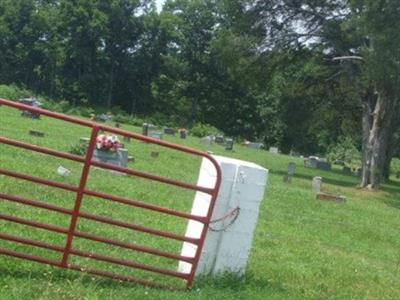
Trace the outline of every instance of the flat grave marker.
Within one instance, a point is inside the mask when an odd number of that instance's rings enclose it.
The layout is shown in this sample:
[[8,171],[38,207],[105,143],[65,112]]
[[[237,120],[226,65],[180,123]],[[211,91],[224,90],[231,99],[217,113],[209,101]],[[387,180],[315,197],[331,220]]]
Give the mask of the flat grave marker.
[[33,130],[29,130],[29,134],[33,136],[40,137],[44,137],[45,135],[44,133],[39,131]]

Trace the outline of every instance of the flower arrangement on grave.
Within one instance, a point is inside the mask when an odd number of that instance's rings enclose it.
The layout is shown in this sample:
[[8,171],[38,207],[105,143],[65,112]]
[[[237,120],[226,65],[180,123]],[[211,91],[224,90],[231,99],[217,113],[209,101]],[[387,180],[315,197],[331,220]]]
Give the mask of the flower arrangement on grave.
[[96,147],[98,150],[105,151],[109,151],[114,152],[123,147],[123,145],[119,140],[117,136],[111,135],[106,135],[102,134],[102,135],[97,136],[96,143]]

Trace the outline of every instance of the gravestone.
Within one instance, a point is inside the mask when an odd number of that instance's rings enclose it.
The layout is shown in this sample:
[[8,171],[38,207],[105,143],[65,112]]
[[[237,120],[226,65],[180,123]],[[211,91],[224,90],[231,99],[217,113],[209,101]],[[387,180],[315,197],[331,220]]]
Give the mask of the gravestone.
[[312,184],[312,188],[315,193],[320,193],[322,188],[322,177],[318,176],[317,176],[313,178]]
[[[31,97],[29,98],[24,98],[19,100],[21,103],[26,105],[34,107],[41,108],[42,104],[42,103],[35,98]],[[36,119],[40,119],[40,114],[35,112],[32,112],[27,110],[23,110],[21,114],[21,116]]]
[[174,128],[164,128],[164,134],[172,135],[176,135],[174,134],[176,133]]
[[351,175],[352,173],[351,168],[346,166],[344,166],[342,170],[342,173],[346,175]]
[[[269,171],[253,163],[217,156],[213,156],[221,168],[222,174],[221,188],[216,201],[208,232],[205,240],[197,270],[195,275],[216,275],[228,272],[243,275],[246,269],[247,262],[250,254],[254,235],[259,215],[260,202],[264,199],[264,192],[266,188]],[[197,186],[213,187],[217,176],[215,168],[209,160],[203,159]],[[196,192],[191,214],[198,216],[206,216],[210,205],[211,196],[203,192]],[[194,220],[189,220],[185,236],[196,239],[200,237],[204,224]],[[197,245],[184,241],[181,253],[183,257],[193,257],[197,249]],[[178,271],[184,273],[189,273],[192,268],[192,264],[180,260]]]
[[233,145],[234,143],[233,139],[229,138],[230,139],[226,139],[225,148],[225,150],[230,151],[234,150],[233,149]]
[[263,148],[265,146],[262,143],[250,142],[246,144],[247,146],[248,147],[254,149],[258,149],[258,150]]
[[185,130],[181,130],[179,131],[180,135],[181,140],[182,139],[186,139],[187,135],[187,131]]
[[344,196],[327,193],[320,192],[318,193],[317,194],[316,199],[321,200],[332,201],[340,203],[342,203],[346,202],[346,197]]
[[319,160],[317,160],[316,164],[317,168],[325,171],[331,171],[332,169],[332,167],[330,163],[325,161]]
[[118,149],[118,153],[120,162],[120,166],[123,167],[127,167],[128,165],[129,160],[128,149],[123,148],[119,148],[121,149]]
[[33,130],[29,130],[29,134],[33,136],[40,137],[44,137],[45,135],[44,133],[39,131]]
[[111,120],[111,116],[110,116],[106,114],[100,114],[102,115],[97,116],[95,120],[98,122],[100,122],[104,123],[109,120]]
[[294,162],[290,162],[288,166],[288,175],[290,176],[294,176],[296,172],[296,164]]
[[318,157],[312,156],[309,157],[304,160],[304,164],[306,167],[313,168],[317,168],[318,161],[319,161]]
[[149,136],[151,136],[151,132],[154,131],[158,130],[158,127],[152,124],[147,123],[143,123],[142,128],[142,135]]
[[96,149],[94,150],[93,155],[93,159],[100,162],[107,163],[122,167],[127,167],[128,163],[128,149],[122,148],[120,148],[116,151],[104,151]]
[[290,156],[299,157],[300,155],[300,153],[293,150],[290,151]]
[[162,140],[163,136],[164,135],[160,132],[150,132],[150,137],[157,139],[158,139]]
[[148,136],[149,124],[145,123],[143,123],[142,128],[142,135],[147,136]]
[[295,174],[296,170],[296,164],[294,162],[290,162],[288,165],[288,174],[283,177],[283,181],[286,183],[290,183],[292,182],[292,178]]
[[57,173],[62,176],[65,177],[69,176],[71,175],[71,171],[68,169],[60,165],[57,170]]
[[211,145],[213,142],[213,137],[209,136],[205,136],[207,137],[200,138],[202,139],[200,140],[202,144],[207,145]]
[[270,153],[275,154],[279,154],[279,149],[276,147],[270,147],[269,150]]
[[225,142],[225,140],[223,136],[216,136],[215,139],[215,143],[220,144],[224,144]]

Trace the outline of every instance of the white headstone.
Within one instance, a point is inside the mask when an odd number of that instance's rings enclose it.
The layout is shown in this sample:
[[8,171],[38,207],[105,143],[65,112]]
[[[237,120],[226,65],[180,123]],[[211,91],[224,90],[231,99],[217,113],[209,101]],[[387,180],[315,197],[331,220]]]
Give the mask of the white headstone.
[[201,143],[205,145],[211,145],[213,142],[213,137],[211,136],[208,136],[201,138]]
[[269,150],[270,153],[274,154],[278,154],[279,153],[279,149],[276,147],[270,147]]
[[312,183],[312,187],[314,192],[317,193],[321,192],[322,184],[322,177],[318,176],[316,176],[315,178],[314,176]]
[[[214,156],[222,168],[222,183],[213,214],[212,220],[224,219],[219,222],[210,224],[211,230],[208,231],[196,274],[218,274],[226,271],[240,274],[244,273],[249,255],[258,218],[260,204],[264,196],[268,175],[268,170],[253,163],[218,156]],[[197,185],[213,188],[216,176],[215,168],[207,159],[203,160]],[[211,196],[197,191],[191,213],[195,215],[206,216]],[[186,233],[187,237],[199,238],[204,224],[194,221],[189,221]],[[193,257],[198,246],[184,242],[181,254],[185,256]],[[181,261],[178,267],[179,272],[189,273],[192,265]]]

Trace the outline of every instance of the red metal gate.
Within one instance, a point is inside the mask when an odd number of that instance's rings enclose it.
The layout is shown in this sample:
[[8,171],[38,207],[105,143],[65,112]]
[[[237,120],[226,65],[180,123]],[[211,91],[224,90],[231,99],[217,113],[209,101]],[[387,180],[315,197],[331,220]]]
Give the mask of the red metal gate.
[[[160,287],[172,287],[162,283],[137,277],[129,276],[100,269],[86,268],[70,263],[68,258],[72,255],[93,259],[99,261],[143,270],[177,278],[186,281],[188,288],[192,287],[196,270],[204,243],[221,182],[221,170],[214,158],[208,154],[197,150],[115,128],[38,108],[0,98],[0,104],[18,109],[26,110],[57,119],[91,128],[91,135],[87,153],[85,157],[47,148],[0,136],[0,143],[25,149],[35,152],[82,163],[83,167],[79,185],[77,186],[49,180],[0,168],[0,174],[42,185],[53,187],[76,193],[76,198],[73,210],[40,201],[34,200],[15,195],[10,195],[0,191],[0,199],[55,212],[70,216],[70,224],[68,228],[39,222],[5,214],[0,211],[0,220],[25,225],[66,235],[65,247],[27,238],[8,234],[0,231],[0,239],[8,241],[54,251],[62,253],[62,260],[56,260],[20,252],[0,247],[0,254],[11,256],[59,267],[81,271],[125,281]],[[208,188],[152,174],[129,168],[125,168],[93,160],[93,154],[96,144],[96,137],[101,130],[147,142],[208,159],[215,167],[217,175],[214,187]],[[115,195],[88,189],[86,184],[91,166],[107,169],[195,191],[200,191],[211,195],[211,200],[206,217],[193,215],[185,212]],[[102,198],[122,204],[189,220],[194,220],[204,224],[200,238],[192,238],[165,231],[89,213],[81,210],[82,200],[84,195]],[[160,249],[145,246],[138,244],[120,241],[77,230],[78,219],[85,219],[122,227],[164,238],[191,243],[197,246],[195,257],[185,257],[175,253],[170,253]],[[86,239],[148,254],[186,262],[192,264],[191,273],[183,273],[133,261],[79,250],[73,247],[73,241],[75,237]]]

